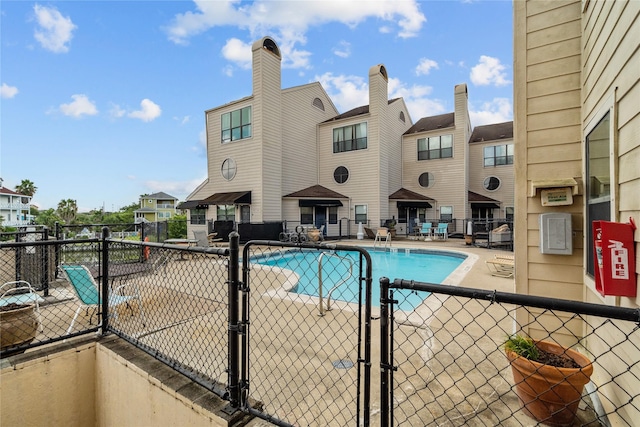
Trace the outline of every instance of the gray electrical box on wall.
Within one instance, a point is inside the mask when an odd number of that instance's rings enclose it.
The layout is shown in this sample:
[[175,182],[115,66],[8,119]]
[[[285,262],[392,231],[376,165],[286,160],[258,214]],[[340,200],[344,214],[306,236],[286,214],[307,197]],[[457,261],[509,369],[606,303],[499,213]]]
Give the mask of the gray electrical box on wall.
[[545,213],[539,215],[540,241],[540,253],[547,254],[572,255],[572,235],[571,214],[567,213]]

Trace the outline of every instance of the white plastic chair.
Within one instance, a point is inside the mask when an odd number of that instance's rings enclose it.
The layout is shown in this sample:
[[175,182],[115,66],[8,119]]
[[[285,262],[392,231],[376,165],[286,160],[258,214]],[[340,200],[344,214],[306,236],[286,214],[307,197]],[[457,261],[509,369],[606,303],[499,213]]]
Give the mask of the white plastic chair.
[[386,249],[387,245],[391,246],[391,235],[388,229],[383,227],[377,230],[374,242],[374,249],[379,242],[381,245],[384,240],[384,246]]

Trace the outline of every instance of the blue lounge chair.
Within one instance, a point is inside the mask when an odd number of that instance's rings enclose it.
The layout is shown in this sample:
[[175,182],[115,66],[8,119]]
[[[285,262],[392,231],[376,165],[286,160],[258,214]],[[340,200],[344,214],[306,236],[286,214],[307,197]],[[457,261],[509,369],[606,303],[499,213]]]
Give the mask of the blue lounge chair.
[[[71,285],[79,300],[80,304],[66,333],[70,334],[77,318],[82,309],[87,309],[97,310],[101,302],[99,287],[93,278],[89,270],[84,265],[62,265],[61,268],[63,273]],[[138,300],[139,307],[144,327],[144,315],[139,290],[134,284],[133,295],[122,295],[123,288],[130,286],[130,284],[126,284],[117,287],[110,291],[109,296],[109,308],[111,310],[120,305],[125,304],[130,308],[129,302],[133,300]],[[93,316],[93,312],[90,319],[90,321]],[[113,310],[112,313],[117,313]]]

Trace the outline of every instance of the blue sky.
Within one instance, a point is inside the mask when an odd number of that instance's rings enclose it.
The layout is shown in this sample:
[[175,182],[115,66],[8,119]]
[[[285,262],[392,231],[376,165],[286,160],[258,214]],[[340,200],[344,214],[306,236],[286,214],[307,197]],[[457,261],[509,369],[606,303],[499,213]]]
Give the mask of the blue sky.
[[61,199],[75,199],[81,212],[104,207],[108,212],[138,201],[140,195],[163,191],[182,200],[206,178],[204,111],[251,94],[250,44],[268,34],[277,42],[283,55],[282,88],[320,81],[340,112],[368,104],[367,77],[370,66],[384,63],[389,76],[389,98],[404,97],[413,123],[423,117],[452,112],[454,85],[467,83],[472,126],[513,120],[512,2],[508,1],[356,1],[208,1],[4,1],[0,2],[1,33],[0,58],[0,176],[11,190],[24,179],[32,180],[38,189],[32,201],[42,209],[55,208]]

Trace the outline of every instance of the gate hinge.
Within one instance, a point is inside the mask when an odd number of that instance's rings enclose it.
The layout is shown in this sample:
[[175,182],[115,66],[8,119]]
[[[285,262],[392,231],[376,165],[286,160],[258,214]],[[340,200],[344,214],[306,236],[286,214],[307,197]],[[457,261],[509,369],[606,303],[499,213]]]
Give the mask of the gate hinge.
[[398,304],[399,300],[395,299],[380,298],[382,299],[380,300],[382,304],[390,304],[388,303],[394,304]]
[[398,369],[398,367],[393,365],[386,364],[382,364],[382,362],[380,365],[382,369],[387,370],[397,371]]

